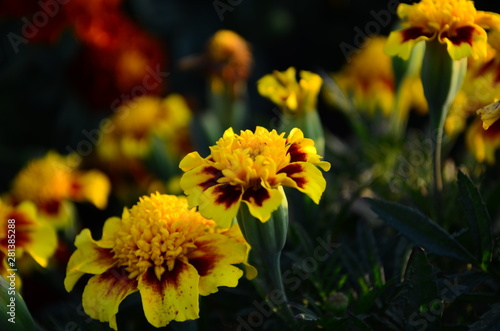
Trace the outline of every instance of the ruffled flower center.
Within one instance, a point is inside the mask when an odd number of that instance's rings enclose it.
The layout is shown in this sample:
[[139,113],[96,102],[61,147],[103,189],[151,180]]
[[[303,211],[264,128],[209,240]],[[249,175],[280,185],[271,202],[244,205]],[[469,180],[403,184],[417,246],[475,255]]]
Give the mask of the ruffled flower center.
[[160,280],[164,272],[173,270],[176,262],[188,263],[187,255],[196,248],[195,240],[207,233],[215,223],[204,218],[193,209],[189,210],[186,200],[173,196],[168,196],[157,194],[150,197],[141,197],[139,203],[130,209],[129,214],[125,214],[122,220],[120,230],[115,234],[113,252],[119,266],[123,266],[129,273],[129,279],[138,277],[150,268],[154,268],[155,275]]
[[291,158],[287,152],[288,150],[287,141],[284,137],[284,133],[279,135],[275,130],[270,132],[262,130],[255,133],[249,130],[242,131],[241,135],[233,135],[225,136],[217,142],[217,145],[212,148],[212,156],[215,168],[222,169],[223,178],[219,179],[219,183],[228,183],[232,185],[240,185],[245,187],[254,186],[259,186],[263,183],[272,187],[279,185],[277,178],[277,172],[289,163]]
[[474,24],[476,15],[476,10],[472,1],[464,0],[434,1],[436,0],[422,0],[422,1],[411,6],[411,11],[402,14],[408,18],[408,25],[415,26],[421,26],[426,25],[430,31],[436,31],[453,30],[454,28],[466,25]]

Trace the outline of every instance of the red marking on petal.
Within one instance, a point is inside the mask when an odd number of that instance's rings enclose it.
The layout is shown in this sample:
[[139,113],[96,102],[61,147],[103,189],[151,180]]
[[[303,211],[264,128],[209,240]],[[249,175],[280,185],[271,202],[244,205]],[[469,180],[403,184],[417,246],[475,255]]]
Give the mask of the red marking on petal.
[[198,185],[201,187],[205,190],[217,184],[218,179],[222,177],[222,171],[212,166],[210,166],[203,169],[202,172],[203,173],[214,176],[211,178],[200,184]]
[[303,177],[294,177],[294,175],[298,173],[302,173],[303,171],[302,165],[298,163],[293,163],[288,165],[279,171],[278,173],[284,173],[290,178],[295,181],[298,187],[303,188],[304,188],[305,184],[307,184],[307,180]]
[[411,28],[405,29],[401,31],[402,33],[402,38],[403,38],[402,42],[407,42],[407,41],[416,39],[422,36],[424,36],[430,38],[435,34],[431,33],[425,33],[422,27],[411,27]]
[[289,146],[288,151],[289,155],[290,153],[291,158],[290,162],[306,162],[307,160],[307,153],[303,152],[300,148],[299,144],[295,143],[293,143]]
[[167,287],[172,287],[177,288],[180,284],[180,274],[186,267],[184,263],[176,262],[172,271],[166,270],[161,276],[160,280],[157,278],[153,268],[149,268],[145,273],[143,277],[143,281],[144,281],[152,288],[154,292],[161,294],[165,293]]
[[218,195],[215,203],[220,204],[224,204],[228,210],[231,206],[239,201],[241,196],[241,187],[228,184],[223,184],[218,186],[214,189],[214,193]]
[[59,212],[61,206],[61,202],[60,201],[52,200],[53,201],[46,202],[39,205],[40,210],[44,211],[46,214],[51,215],[57,215]]
[[99,281],[104,282],[108,285],[108,292],[101,295],[105,297],[112,295],[113,296],[117,295],[112,293],[115,292],[116,294],[116,288],[123,289],[128,288],[130,285],[137,289],[137,279],[129,279],[128,274],[124,268],[120,267],[121,268],[112,268],[103,273],[99,277]]
[[189,259],[189,263],[194,266],[200,276],[204,276],[208,274],[214,267],[215,266],[215,262],[220,256],[211,252],[206,252],[203,256],[196,258]]
[[78,181],[74,181],[71,183],[70,190],[70,196],[77,199],[81,197],[82,196],[83,186]]
[[[264,201],[270,198],[270,194],[269,194],[268,190],[262,187],[251,187],[246,189],[245,190],[242,199],[249,202],[255,203],[257,206],[262,207]],[[253,198],[253,201],[250,199]]]
[[459,45],[463,43],[467,43],[470,45],[472,45],[475,28],[471,26],[464,26],[454,30],[455,34],[451,35],[446,31],[442,33],[441,37],[449,40],[455,45]]

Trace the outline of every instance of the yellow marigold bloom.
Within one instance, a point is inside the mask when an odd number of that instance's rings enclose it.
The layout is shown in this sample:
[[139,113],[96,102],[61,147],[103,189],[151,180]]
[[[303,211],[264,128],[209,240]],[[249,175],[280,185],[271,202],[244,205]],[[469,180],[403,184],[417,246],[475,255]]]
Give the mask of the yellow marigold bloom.
[[257,83],[259,93],[264,97],[268,98],[277,105],[283,108],[285,112],[300,113],[316,110],[317,97],[323,82],[321,77],[314,73],[307,71],[299,71],[300,79],[297,83],[296,72],[295,67],[289,67],[285,72],[276,71],[261,78]]
[[495,152],[500,146],[500,122],[496,122],[491,125],[487,131],[483,129],[480,119],[476,119],[469,127],[466,133],[466,147],[475,157],[480,162],[485,162],[491,165],[495,163]]
[[284,133],[278,134],[275,130],[269,131],[262,127],[257,127],[255,133],[249,130],[241,131],[239,135],[229,128],[211,149],[211,155],[203,159],[196,151],[189,154],[180,162],[180,168],[185,172],[181,179],[181,186],[188,197],[190,207],[198,206],[201,214],[214,220],[224,228],[228,226],[237,213],[242,201],[247,204],[251,214],[263,222],[269,219],[272,212],[278,208],[284,198],[279,190],[279,186],[289,186],[307,194],[315,203],[319,203],[322,194],[326,187],[326,182],[317,166],[328,172],[331,164],[321,160],[311,139],[304,138],[302,131],[295,127],[285,139]]
[[234,96],[241,94],[249,75],[252,61],[252,57],[248,43],[241,36],[234,32],[229,30],[218,30],[209,41],[207,47],[207,54],[209,69],[211,80],[212,91],[218,93],[222,92],[225,86],[229,87],[229,92]]
[[[351,57],[351,61],[342,68],[341,71],[333,75],[334,80],[345,94],[351,97],[353,104],[356,109],[367,111],[372,116],[378,109],[385,116],[390,116],[395,108],[394,104],[396,101],[394,76],[391,57],[384,53],[384,49],[387,39],[386,37],[378,36],[366,40],[365,44],[358,53]],[[427,109],[427,104],[423,93],[423,89],[421,81],[417,76],[409,76],[402,82],[401,93],[399,100],[400,104],[396,109],[402,113],[400,117],[403,119],[407,118],[409,110],[412,108],[424,113]]]
[[33,201],[37,205],[41,217],[50,221],[57,226],[67,225],[72,219],[72,207],[70,201],[82,202],[87,201],[102,209],[106,207],[110,186],[108,178],[101,172],[96,170],[82,171],[77,169],[77,165],[71,160],[71,156],[64,157],[54,152],[48,152],[45,157],[33,160],[17,174],[13,181],[13,185],[11,193],[12,199],[16,202],[27,200]]
[[[52,256],[56,249],[57,245],[57,236],[55,230],[50,224],[39,221],[35,204],[29,201],[24,201],[16,206],[11,206],[0,199],[0,257],[2,260],[2,265],[0,265],[0,272],[3,276],[7,276],[7,269],[14,269],[23,257],[25,252],[29,254],[37,263],[43,267],[48,266],[48,259]],[[15,265],[10,265],[11,261]]]
[[416,43],[423,40],[432,40],[436,39],[442,44],[446,44],[448,52],[453,60],[458,60],[465,57],[485,58],[487,49],[487,34],[485,30],[491,28],[500,29],[500,18],[498,14],[476,10],[473,1],[465,0],[422,0],[418,3],[410,4],[399,4],[397,12],[402,21],[402,29],[391,32],[386,45],[386,53],[392,56],[398,55],[405,59],[409,57],[411,50]]
[[121,218],[115,217],[109,218],[104,225],[102,239],[94,241],[89,230],[85,229],[76,237],[75,242],[77,249],[70,258],[64,283],[67,290],[71,291],[81,276],[87,273],[94,275],[86,285],[82,300],[84,310],[90,316],[103,322],[109,322],[110,328],[117,329],[116,316],[121,301],[130,294],[139,291],[142,301],[144,313],[149,323],[156,327],[165,326],[173,320],[182,321],[199,318],[199,295],[205,296],[218,291],[218,287],[223,286],[235,287],[243,272],[234,265],[245,262],[247,248],[245,244],[231,236],[218,232],[214,222],[206,219],[193,209],[189,209],[185,198],[169,195],[153,194],[139,199],[138,203],[129,210],[125,209]]
[[175,155],[184,155],[189,147],[188,127],[191,117],[191,113],[184,98],[178,94],[172,94],[164,99],[154,96],[147,96],[139,97],[119,107],[110,119],[109,130],[104,134],[102,142],[97,145],[97,151],[99,156],[106,161],[117,163],[117,165],[126,166],[129,160],[145,157],[150,150],[152,137],[156,136],[165,141],[169,150]]

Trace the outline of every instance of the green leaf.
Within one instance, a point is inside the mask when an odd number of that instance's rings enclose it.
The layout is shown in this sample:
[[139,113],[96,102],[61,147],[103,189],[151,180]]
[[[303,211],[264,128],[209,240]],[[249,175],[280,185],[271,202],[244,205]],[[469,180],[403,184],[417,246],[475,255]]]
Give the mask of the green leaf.
[[468,223],[473,242],[476,247],[476,256],[481,262],[482,268],[486,270],[491,260],[493,244],[492,245],[491,226],[490,217],[482,198],[477,188],[468,176],[460,171],[458,173],[458,184],[460,195],[460,200],[466,219]]
[[396,203],[368,198],[364,198],[369,204],[374,212],[382,219],[397,230],[403,235],[419,246],[437,255],[449,257],[457,259],[466,262],[478,264],[477,260],[457,241],[444,229],[417,210]]
[[411,254],[408,265],[406,270],[403,284],[404,288],[400,294],[405,303],[404,306],[404,316],[409,322],[407,326],[407,330],[411,330],[416,329],[423,324],[427,325],[438,321],[437,317],[441,315],[442,311],[442,302],[438,295],[436,280],[431,266],[424,251],[416,247]]
[[0,321],[0,330],[9,330],[14,331],[18,330],[22,331],[27,330],[35,330],[35,323],[24,301],[17,291],[14,284],[13,287],[11,284],[15,283],[15,277],[19,277],[15,274],[8,280],[1,276],[0,277],[0,310],[2,314]]

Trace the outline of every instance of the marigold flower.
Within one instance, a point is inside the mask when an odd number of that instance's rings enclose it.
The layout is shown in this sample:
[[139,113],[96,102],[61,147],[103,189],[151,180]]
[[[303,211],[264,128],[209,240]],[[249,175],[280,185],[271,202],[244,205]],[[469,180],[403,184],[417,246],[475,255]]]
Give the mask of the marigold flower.
[[207,47],[207,56],[211,78],[211,83],[212,91],[219,93],[223,91],[225,84],[229,87],[232,96],[236,96],[242,93],[243,87],[249,76],[252,61],[252,57],[248,43],[238,34],[229,30],[218,30],[209,41]]
[[[10,256],[15,258],[11,260],[15,263],[19,263],[19,259],[23,258],[25,252],[29,254],[37,263],[43,267],[48,266],[48,259],[52,256],[56,249],[57,245],[57,237],[55,229],[49,224],[39,221],[35,204],[29,201],[24,201],[16,206],[12,206],[1,200],[0,201],[0,256],[2,260],[0,267],[0,272],[3,276],[7,276],[7,269],[12,269],[12,265],[9,266],[7,260]],[[14,244],[10,241],[14,234]],[[15,257],[11,254],[15,251]]]
[[121,301],[130,294],[139,290],[146,319],[155,327],[166,326],[171,320],[182,321],[199,318],[199,295],[205,296],[218,291],[218,287],[223,286],[235,287],[244,272],[233,265],[245,262],[247,246],[233,237],[218,232],[214,222],[206,219],[193,209],[188,209],[186,198],[169,195],[153,194],[140,198],[137,204],[130,209],[125,209],[121,218],[115,217],[109,218],[104,225],[102,239],[94,241],[89,230],[85,229],[76,237],[75,242],[77,249],[70,258],[64,283],[67,290],[71,291],[78,280],[86,273],[93,274],[85,288],[82,300],[84,310],[90,316],[103,322],[109,322],[110,328],[117,329],[116,316]]
[[[396,91],[394,75],[391,58],[383,52],[387,39],[386,37],[378,36],[366,40],[365,44],[360,51],[351,57],[351,61],[343,67],[341,71],[333,75],[334,80],[345,94],[351,96],[354,106],[358,109],[366,111],[371,115],[375,114],[377,110],[380,110],[384,116],[390,116],[395,108],[396,96]],[[400,105],[396,108],[401,114],[400,118],[406,119],[409,111],[412,107],[420,112],[427,112],[427,104],[423,93],[423,89],[421,81],[416,75],[412,75],[405,78],[399,91],[400,95],[399,99]],[[377,62],[377,66],[372,64]]]
[[436,39],[442,44],[446,44],[448,52],[453,60],[458,60],[465,57],[482,58],[486,57],[487,34],[485,30],[491,28],[500,29],[500,18],[499,14],[475,10],[473,1],[465,0],[423,0],[418,3],[410,4],[400,4],[397,11],[399,17],[403,20],[401,29],[390,33],[385,50],[391,56],[398,55],[405,59],[409,57],[411,49],[419,41]]
[[124,165],[124,161],[133,158],[144,158],[150,150],[152,137],[156,136],[162,139],[173,154],[177,156],[184,156],[190,148],[189,133],[189,124],[191,117],[191,112],[184,98],[178,94],[172,94],[163,99],[155,96],[138,97],[118,108],[116,112],[110,118],[110,130],[103,137],[102,143],[97,146],[98,155],[105,160]]
[[180,162],[180,168],[185,172],[180,183],[191,207],[198,206],[201,214],[216,221],[223,227],[228,227],[231,221],[236,215],[242,201],[247,204],[251,214],[263,222],[269,219],[272,212],[278,208],[283,198],[279,190],[279,186],[290,186],[306,194],[317,204],[326,186],[326,182],[317,166],[326,171],[330,170],[330,163],[321,160],[311,139],[304,138],[302,131],[295,127],[285,139],[284,133],[278,134],[275,130],[269,131],[262,127],[257,127],[255,133],[249,130],[241,131],[239,135],[229,128],[211,149],[211,155],[203,159],[196,151],[189,154]]
[[49,152],[45,157],[33,160],[23,169],[19,172],[14,179],[11,193],[12,199],[16,202],[27,200],[33,201],[39,209],[41,217],[51,221],[55,226],[63,226],[68,224],[72,218],[71,212],[72,208],[70,201],[82,202],[87,200],[100,209],[106,208],[110,185],[108,178],[101,172],[96,170],[82,171],[77,170],[77,166],[70,160],[70,156],[64,157],[54,152]]
[[301,113],[316,110],[317,97],[323,81],[319,75],[308,71],[299,71],[300,79],[297,83],[296,72],[295,67],[289,67],[285,72],[276,71],[261,78],[257,83],[258,90],[261,95],[268,98],[277,105],[283,107],[284,110],[293,113]]

